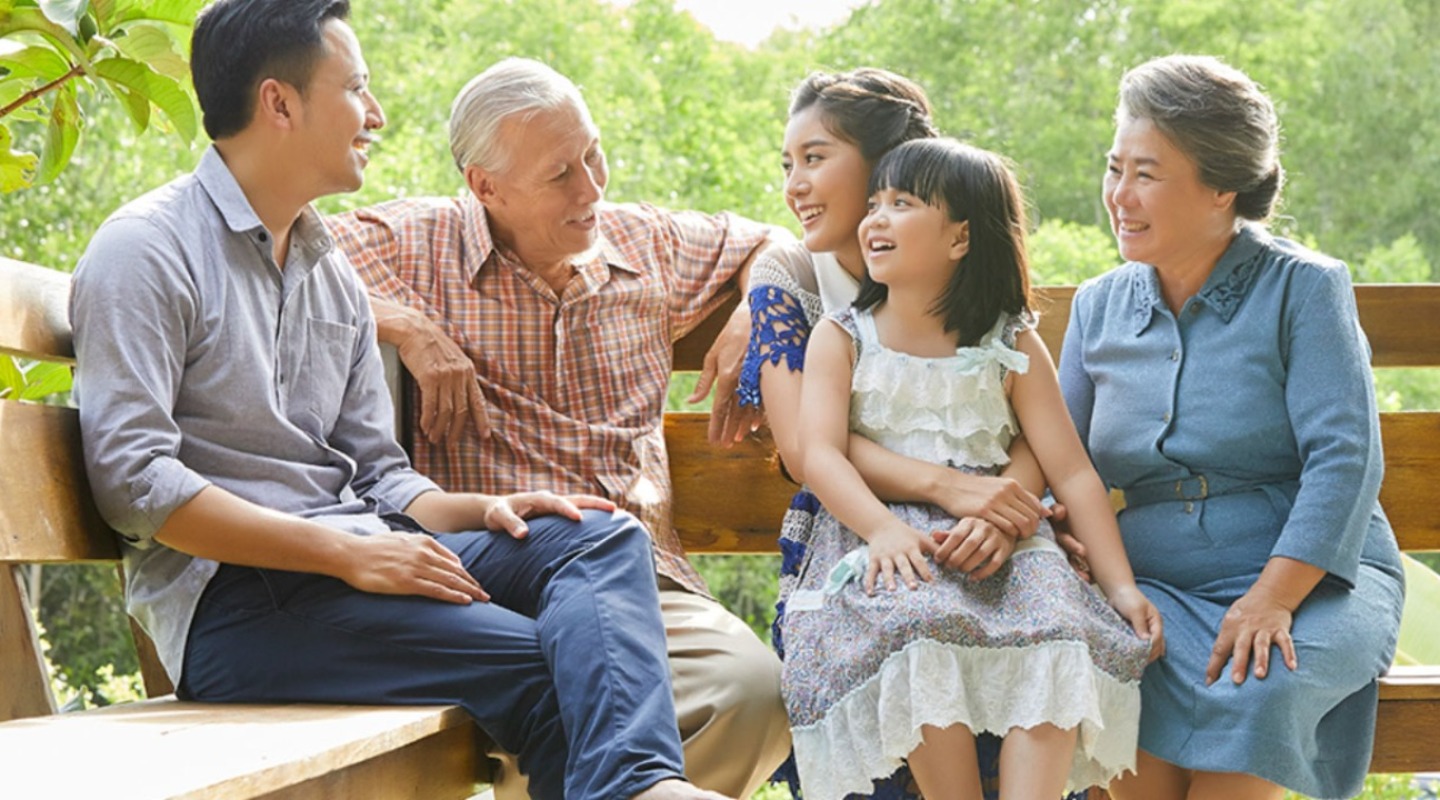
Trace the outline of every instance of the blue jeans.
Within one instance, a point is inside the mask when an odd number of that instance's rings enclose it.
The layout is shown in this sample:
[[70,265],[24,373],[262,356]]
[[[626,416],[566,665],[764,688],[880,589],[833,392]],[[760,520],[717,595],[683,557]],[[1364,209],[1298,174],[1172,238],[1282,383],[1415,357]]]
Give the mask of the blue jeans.
[[459,704],[497,744],[518,756],[535,798],[614,800],[631,796],[664,779],[684,777],[649,535],[632,516],[590,511],[581,523],[554,516],[531,520],[524,541],[491,531],[440,535],[436,539],[454,552],[492,597],[492,602],[458,605],[418,597],[369,594],[326,576],[224,565],[206,588],[190,632],[179,693],[182,698],[216,702],[324,702],[370,704]]

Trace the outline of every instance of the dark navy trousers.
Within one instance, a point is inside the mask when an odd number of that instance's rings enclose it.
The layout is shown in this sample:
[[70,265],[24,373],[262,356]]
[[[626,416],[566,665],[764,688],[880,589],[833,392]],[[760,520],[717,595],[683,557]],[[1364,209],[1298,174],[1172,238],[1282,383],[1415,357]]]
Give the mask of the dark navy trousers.
[[650,538],[633,516],[587,511],[581,523],[553,516],[530,520],[528,537],[519,541],[504,533],[481,532],[438,535],[437,540],[455,552],[492,598],[492,602],[457,605],[423,598],[369,594],[326,576],[223,565],[204,592],[189,635],[179,694],[182,698],[216,702],[324,702],[370,704],[459,704],[506,751],[517,753],[533,797],[543,800],[613,800],[632,796],[663,779],[684,777]]

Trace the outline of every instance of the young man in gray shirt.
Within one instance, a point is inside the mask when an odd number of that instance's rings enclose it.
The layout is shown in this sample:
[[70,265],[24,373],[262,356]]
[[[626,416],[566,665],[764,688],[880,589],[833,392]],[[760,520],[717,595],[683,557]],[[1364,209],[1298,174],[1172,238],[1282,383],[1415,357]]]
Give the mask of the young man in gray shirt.
[[446,493],[412,470],[396,442],[366,294],[309,203],[322,195],[359,189],[373,132],[385,123],[342,0],[220,0],[201,14],[192,43],[192,75],[213,142],[195,171],[123,207],[99,229],[76,271],[72,304],[85,458],[98,506],[124,539],[129,608],[153,637],[180,696],[197,700],[462,704],[501,746],[518,753],[535,798],[720,798],[684,782],[649,540],[642,526],[600,498],[531,492],[505,496]]

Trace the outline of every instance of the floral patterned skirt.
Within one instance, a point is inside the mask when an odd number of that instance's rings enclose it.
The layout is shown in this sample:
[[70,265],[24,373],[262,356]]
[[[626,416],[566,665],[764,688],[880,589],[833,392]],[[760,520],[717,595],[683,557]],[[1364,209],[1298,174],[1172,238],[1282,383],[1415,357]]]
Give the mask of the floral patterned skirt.
[[[783,686],[793,729],[799,776],[808,800],[839,800],[848,796],[910,797],[903,758],[919,744],[921,726],[964,724],[975,731],[1001,734],[1012,728],[1048,723],[1081,729],[1069,782],[1071,791],[1102,784],[1134,765],[1139,713],[1138,683],[1149,648],[1094,590],[1073,573],[1047,527],[995,575],[978,584],[947,570],[915,591],[904,588],[867,596],[856,580],[824,591],[833,568],[848,554],[865,544],[802,491],[793,504],[782,532],[783,572],[776,644],[785,659]],[[945,530],[954,521],[929,505],[896,504],[890,508],[919,530]],[[982,769],[997,761],[981,744]],[[995,775],[984,775],[988,796]],[[796,591],[802,592],[804,611],[798,608]]]

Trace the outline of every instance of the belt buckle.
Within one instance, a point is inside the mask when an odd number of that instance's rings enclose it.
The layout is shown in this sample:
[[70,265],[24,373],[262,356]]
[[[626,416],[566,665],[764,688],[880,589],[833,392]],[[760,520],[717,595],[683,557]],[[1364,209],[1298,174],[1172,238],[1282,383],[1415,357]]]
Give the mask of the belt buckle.
[[[1175,486],[1175,492],[1178,499],[1188,501],[1205,500],[1208,496],[1208,482],[1204,474],[1176,481]],[[1192,496],[1186,493],[1186,489],[1185,485],[1187,481],[1199,481],[1198,494]]]

